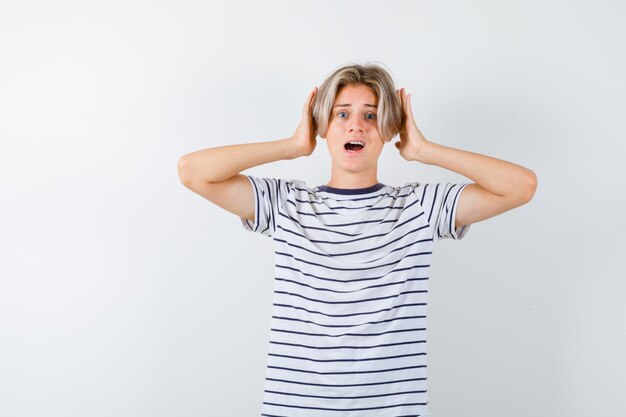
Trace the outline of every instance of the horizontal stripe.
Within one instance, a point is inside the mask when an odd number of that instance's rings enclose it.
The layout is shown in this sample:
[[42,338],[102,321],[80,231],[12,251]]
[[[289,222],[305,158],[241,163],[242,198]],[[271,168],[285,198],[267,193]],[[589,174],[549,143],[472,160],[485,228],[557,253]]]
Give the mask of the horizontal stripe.
[[350,325],[343,325],[339,324],[331,325],[317,323],[313,321],[309,320],[303,320],[294,318],[277,316],[273,316],[271,317],[280,320],[298,321],[298,322],[314,324],[321,327],[353,327],[362,326],[366,324],[377,324],[395,321],[398,320],[403,320],[419,318],[426,318],[426,315],[420,316],[412,316],[398,317],[390,319],[379,321],[373,321],[362,323]]
[[375,410],[387,408],[403,406],[410,405],[424,405],[427,403],[407,403],[388,405],[376,407],[362,408],[335,408],[313,407],[307,407],[292,405],[272,403],[267,402],[263,401],[264,404],[272,405],[286,407],[292,407],[311,410],[312,409],[321,410],[344,411],[356,411]]
[[460,193],[468,184],[435,183],[431,184],[407,183],[400,187],[382,184],[362,189],[345,189],[307,186],[303,181],[247,176],[252,185],[255,220],[240,218],[244,229],[273,238],[275,246],[275,273],[264,391],[260,415],[270,417],[332,417],[355,411],[359,417],[428,417],[427,378],[427,309],[428,287],[433,249],[438,241],[444,239],[462,240],[471,225],[453,229]]
[[404,382],[410,382],[423,381],[427,378],[417,378],[407,379],[393,380],[378,382],[364,383],[358,384],[338,385],[322,384],[306,383],[299,381],[284,380],[271,378],[266,378],[267,380],[272,381],[303,385],[312,386],[335,387],[339,388],[342,387],[351,387],[366,386],[383,385],[396,384]]
[[[348,293],[351,291],[342,291],[329,288],[316,287],[310,284],[304,283],[291,279],[276,277],[275,280],[285,282],[319,291],[327,291],[337,293]],[[376,288],[382,288],[390,286],[404,285],[408,282],[415,281],[424,281],[429,279],[427,278],[408,278],[401,281],[396,281],[388,282],[381,284],[371,285],[363,288],[360,290],[364,290]],[[358,280],[351,280],[351,282],[358,281],[370,280],[375,279],[379,279],[382,277],[378,277],[370,278],[366,278]],[[336,281],[338,280],[325,279],[331,281]],[[401,270],[412,269],[410,268],[406,268]],[[399,270],[394,270],[395,272],[399,272]],[[425,267],[421,265],[419,266]]]
[[427,303],[419,303],[403,304],[391,307],[391,308],[382,309],[371,311],[355,313],[339,314],[331,314],[305,308],[300,306],[274,303],[273,306],[280,307],[285,307],[306,311],[310,313],[324,315],[330,317],[346,317],[377,313],[385,311],[391,311],[402,307],[417,306],[425,306]]
[[289,370],[287,371],[310,373],[320,375],[331,375],[354,374],[364,374],[373,373],[390,372],[394,372],[402,370],[414,369],[419,368],[425,368],[427,365],[421,365],[406,367],[400,367],[384,369],[369,370],[359,371],[345,371],[325,372],[321,372],[308,369],[304,369],[288,368],[276,366],[268,365],[267,368],[276,369]]
[[424,340],[412,341],[373,345],[369,346],[362,345],[354,346],[321,346],[323,347],[305,345],[280,342],[270,340],[269,344],[291,345],[289,346],[303,347],[313,349],[367,349],[385,347],[395,346],[407,344],[423,343],[427,342]]
[[387,396],[408,394],[419,393],[425,393],[427,390],[408,391],[404,391],[391,393],[371,395],[365,396],[330,396],[312,395],[293,393],[283,392],[277,391],[265,390],[265,392],[283,395],[296,396],[314,398],[337,399],[348,399],[369,398],[382,397]]

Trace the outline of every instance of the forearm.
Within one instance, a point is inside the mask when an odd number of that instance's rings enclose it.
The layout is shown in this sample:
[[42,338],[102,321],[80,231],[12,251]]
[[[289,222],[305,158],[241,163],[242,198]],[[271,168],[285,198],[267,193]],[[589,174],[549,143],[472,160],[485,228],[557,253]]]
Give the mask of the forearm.
[[178,165],[179,177],[187,179],[201,180],[209,182],[219,182],[227,179],[249,168],[260,165],[280,160],[293,159],[300,156],[294,147],[291,138],[286,138],[273,141],[229,145],[209,148],[187,154],[180,158]]
[[487,190],[495,194],[506,197],[512,197],[517,196],[521,198],[533,194],[536,187],[537,180],[534,172],[522,166],[507,161],[476,153],[446,146],[428,141],[421,149],[415,160],[426,164],[438,166],[458,173],[472,180]]

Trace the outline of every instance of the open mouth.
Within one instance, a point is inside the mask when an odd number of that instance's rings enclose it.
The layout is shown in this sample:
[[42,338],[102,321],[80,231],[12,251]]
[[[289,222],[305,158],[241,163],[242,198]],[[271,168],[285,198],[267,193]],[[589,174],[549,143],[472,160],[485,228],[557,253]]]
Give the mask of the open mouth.
[[345,144],[344,143],[344,147],[348,153],[357,153],[361,151],[364,147],[364,141],[360,141],[356,140],[358,141],[350,141]]

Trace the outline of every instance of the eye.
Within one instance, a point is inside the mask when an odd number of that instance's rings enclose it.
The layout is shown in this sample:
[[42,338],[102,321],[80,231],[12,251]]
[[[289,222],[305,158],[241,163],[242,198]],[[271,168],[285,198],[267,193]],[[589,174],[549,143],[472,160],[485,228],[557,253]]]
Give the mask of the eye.
[[[365,118],[371,120],[376,119],[376,114],[372,113],[370,113],[365,116]],[[340,112],[336,114],[340,118],[346,118],[341,116],[342,114],[346,114],[347,116],[347,112],[343,111]],[[368,117],[371,116],[373,117]]]

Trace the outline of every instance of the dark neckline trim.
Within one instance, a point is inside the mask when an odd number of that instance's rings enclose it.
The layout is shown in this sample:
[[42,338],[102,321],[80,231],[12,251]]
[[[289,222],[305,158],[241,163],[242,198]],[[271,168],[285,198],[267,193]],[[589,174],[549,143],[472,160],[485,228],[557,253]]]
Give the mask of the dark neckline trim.
[[349,189],[331,187],[324,185],[318,186],[317,189],[325,192],[339,194],[349,195],[362,194],[374,192],[379,190],[386,186],[382,183],[378,183],[372,186],[363,188]]

